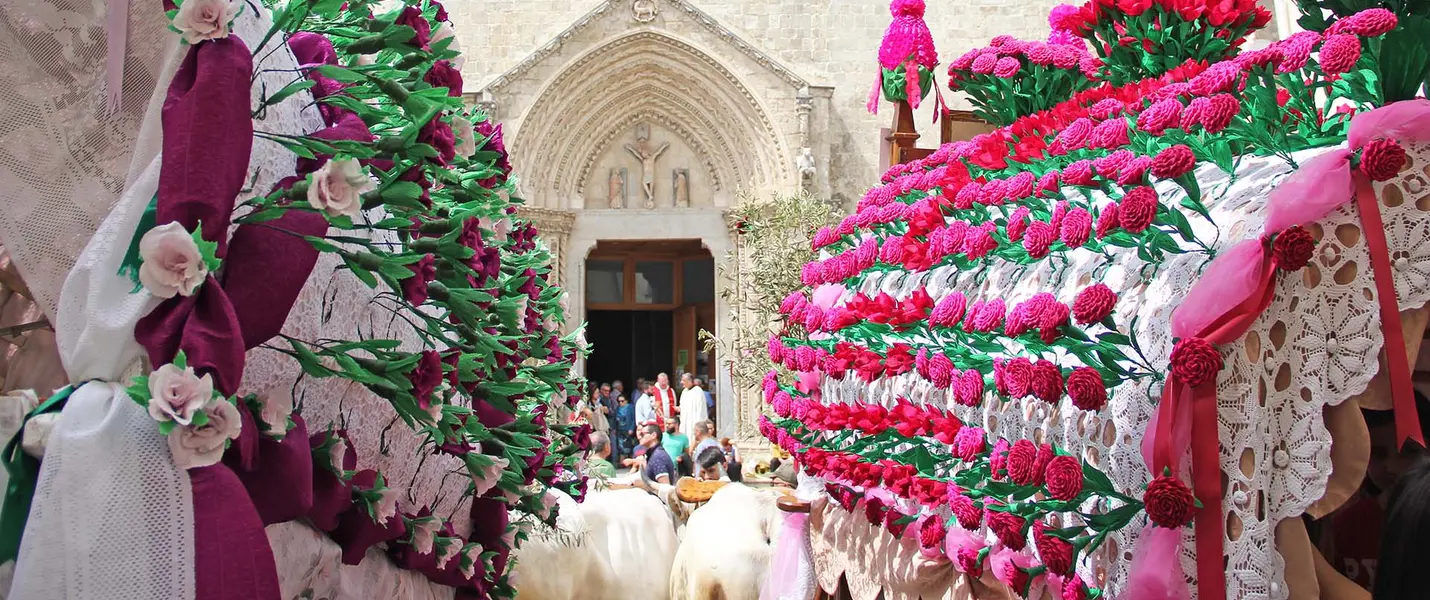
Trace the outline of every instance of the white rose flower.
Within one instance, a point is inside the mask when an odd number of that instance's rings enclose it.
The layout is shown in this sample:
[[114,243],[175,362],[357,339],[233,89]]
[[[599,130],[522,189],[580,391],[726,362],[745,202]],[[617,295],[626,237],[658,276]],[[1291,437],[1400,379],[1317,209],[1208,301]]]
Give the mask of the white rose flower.
[[502,457],[489,457],[491,464],[482,467],[479,473],[470,473],[475,487],[475,497],[480,497],[484,495],[499,483],[502,474],[509,464],[509,460]]
[[583,329],[577,333],[575,340],[575,344],[578,349],[583,352],[586,351],[588,347],[588,343],[585,336],[585,330]]
[[363,170],[361,164],[355,159],[329,160],[317,172],[313,173],[307,193],[307,199],[312,206],[333,216],[346,215],[355,219],[360,215],[362,202],[361,195],[375,187],[373,182]]
[[19,430],[26,415],[38,406],[39,400],[34,390],[28,389],[12,391],[0,396],[0,430],[11,432]]
[[476,575],[476,567],[480,565],[483,569],[482,573],[485,574],[485,565],[481,558],[484,548],[479,544],[472,543],[468,545],[464,552],[467,564],[460,569],[463,577],[469,580]]
[[435,535],[439,527],[439,523],[437,519],[433,517],[429,517],[415,523],[412,529],[412,546],[420,554],[429,554],[433,552],[435,539]]
[[346,451],[348,447],[347,442],[341,437],[334,436],[335,441],[329,448],[329,460],[333,470],[337,473],[344,473],[344,462]]
[[184,426],[190,425],[195,413],[208,407],[213,398],[214,387],[211,377],[206,374],[201,377],[191,368],[181,368],[173,364],[165,364],[150,374],[148,384],[151,397],[148,403],[148,410],[151,417],[160,422],[171,421]]
[[21,440],[21,449],[31,456],[42,459],[51,433],[61,413],[55,412],[36,415],[26,422],[23,429]]
[[180,32],[187,43],[194,44],[207,40],[227,38],[230,32],[229,26],[239,12],[239,5],[228,0],[183,0],[173,20],[173,26]]
[[399,494],[395,489],[389,488],[385,488],[380,492],[380,496],[375,505],[377,523],[386,524],[388,520],[395,516],[397,512],[397,505]]
[[453,27],[448,23],[442,22],[433,33],[430,39],[430,44],[435,44],[440,41],[448,38],[452,38],[451,42],[447,47],[448,50],[454,51],[460,53],[455,57],[450,60],[453,67],[460,71],[463,67],[465,63],[465,58],[461,53],[460,39],[455,37],[455,33]]
[[151,229],[141,238],[139,248],[142,262],[139,271],[139,278],[142,285],[156,297],[171,298],[176,295],[189,296],[201,285],[208,273],[207,266],[190,232],[177,222],[170,222]]
[[216,399],[204,409],[208,416],[208,422],[202,426],[177,427],[169,434],[168,443],[176,465],[183,469],[202,467],[216,464],[221,460],[228,441],[238,439],[242,425],[239,411],[232,403],[224,399]]
[[437,548],[437,569],[445,569],[450,560],[460,554],[461,546],[456,539],[449,541],[445,544]]
[[546,519],[550,519],[554,516],[559,504],[559,498],[551,489],[546,490],[541,499]]
[[286,434],[289,419],[293,410],[293,401],[291,388],[284,386],[279,386],[260,395],[259,400],[262,405],[259,417],[268,428],[270,436],[280,439]]
[[471,157],[477,150],[474,126],[470,121],[462,117],[454,117],[451,124],[451,128],[455,137],[455,151],[457,155],[466,158]]

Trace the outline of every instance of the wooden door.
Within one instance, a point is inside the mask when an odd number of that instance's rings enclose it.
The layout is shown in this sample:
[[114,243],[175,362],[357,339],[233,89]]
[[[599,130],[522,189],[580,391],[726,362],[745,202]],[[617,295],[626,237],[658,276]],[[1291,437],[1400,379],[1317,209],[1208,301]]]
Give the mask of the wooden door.
[[674,312],[674,351],[675,371],[678,373],[693,372],[695,366],[697,338],[696,332],[697,324],[696,306],[680,306]]

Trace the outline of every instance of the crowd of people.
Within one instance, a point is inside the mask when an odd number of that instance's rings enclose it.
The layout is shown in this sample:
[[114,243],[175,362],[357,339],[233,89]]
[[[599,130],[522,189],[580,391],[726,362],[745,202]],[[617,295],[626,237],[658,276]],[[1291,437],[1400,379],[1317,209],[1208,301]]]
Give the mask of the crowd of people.
[[581,403],[572,416],[574,421],[588,423],[593,427],[592,462],[591,473],[595,476],[615,476],[616,464],[640,473],[644,481],[673,484],[681,477],[696,477],[703,480],[742,481],[739,452],[729,438],[715,439],[714,400],[703,379],[688,373],[681,375],[679,393],[672,387],[667,373],[660,373],[653,382],[638,378],[629,397],[623,382],[592,383],[590,399]]

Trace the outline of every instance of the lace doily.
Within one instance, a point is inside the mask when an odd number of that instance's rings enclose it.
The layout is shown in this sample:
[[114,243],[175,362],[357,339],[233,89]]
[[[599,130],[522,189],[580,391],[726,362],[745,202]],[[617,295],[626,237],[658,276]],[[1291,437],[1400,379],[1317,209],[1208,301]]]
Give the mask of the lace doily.
[[[1330,470],[1330,439],[1321,410],[1363,392],[1376,373],[1383,340],[1374,284],[1354,202],[1348,202],[1308,229],[1320,239],[1316,257],[1301,273],[1279,280],[1275,300],[1242,341],[1228,346],[1226,365],[1218,379],[1219,423],[1223,474],[1229,482],[1223,504],[1226,512],[1227,597],[1251,600],[1287,599],[1283,559],[1275,549],[1274,530],[1278,521],[1299,516],[1324,493]],[[923,285],[936,301],[956,288],[974,299],[1004,298],[1010,305],[1045,290],[1070,303],[1074,292],[1098,280],[1120,294],[1115,316],[1119,331],[1133,333],[1150,364],[1165,371],[1172,345],[1169,318],[1209,260],[1205,253],[1171,255],[1154,271],[1130,249],[1114,249],[1115,263],[1100,273],[1101,255],[1082,249],[1068,254],[1066,265],[1054,258],[1027,269],[1005,263],[992,266],[982,284],[950,267],[920,274],[893,272],[869,277],[860,292],[885,291],[901,299]],[[865,384],[854,377],[823,382],[825,400],[879,402],[889,406],[899,397],[951,407],[965,422],[983,425],[994,436],[1050,442],[1075,452],[1106,473],[1122,492],[1138,494],[1149,480],[1140,445],[1161,388],[1149,380],[1117,386],[1104,412],[1086,413],[1065,402],[1054,407],[1031,398],[1020,401],[989,400],[980,408],[959,407],[914,372]],[[1408,147],[1412,162],[1399,178],[1377,186],[1402,310],[1421,307],[1430,299],[1430,189],[1430,145]],[[1232,178],[1208,164],[1197,171],[1206,205],[1218,226],[1190,216],[1197,238],[1221,250],[1261,231],[1266,195],[1293,170],[1283,159],[1244,157]],[[1126,581],[1137,534],[1143,524],[1139,519],[1079,562],[1079,572],[1091,583],[1106,574],[1105,590],[1115,598]],[[1195,573],[1193,537],[1188,530],[1182,553],[1184,573]],[[1165,182],[1157,188],[1164,202],[1175,202],[1182,192]],[[1299,164],[1325,150],[1296,153]],[[1058,357],[1066,367],[1077,359]]]

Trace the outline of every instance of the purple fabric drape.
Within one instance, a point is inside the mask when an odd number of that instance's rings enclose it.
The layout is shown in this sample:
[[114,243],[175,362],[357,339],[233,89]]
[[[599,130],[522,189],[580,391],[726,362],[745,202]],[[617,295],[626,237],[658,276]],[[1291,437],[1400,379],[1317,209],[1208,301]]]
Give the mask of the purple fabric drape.
[[[405,521],[396,513],[380,525],[365,510],[353,509],[343,513],[339,519],[338,527],[330,533],[330,537],[342,547],[342,560],[344,564],[353,565],[360,564],[369,548],[377,544],[391,541],[403,537],[407,532]],[[375,486],[377,475],[376,471],[368,469],[355,474],[350,483],[354,489],[369,490]]]

